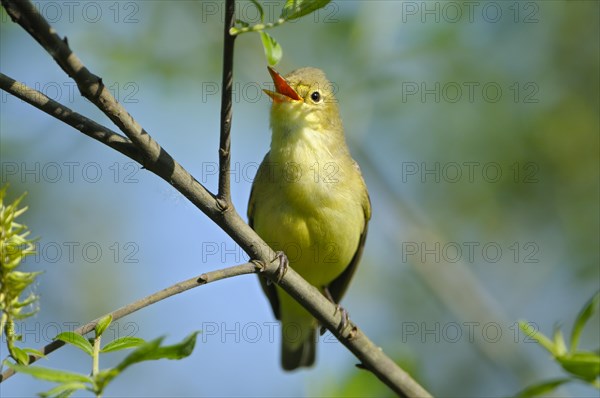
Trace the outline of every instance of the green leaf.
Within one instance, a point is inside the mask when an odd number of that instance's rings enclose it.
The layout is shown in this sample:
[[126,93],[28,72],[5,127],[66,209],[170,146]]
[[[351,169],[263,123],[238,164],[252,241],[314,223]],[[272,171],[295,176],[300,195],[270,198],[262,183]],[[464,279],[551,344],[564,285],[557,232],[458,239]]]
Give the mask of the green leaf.
[[[236,19],[236,24],[238,24],[242,26],[243,27],[249,27],[250,25],[249,23],[242,20]],[[236,32],[237,30],[235,27],[231,29],[234,29]],[[231,30],[230,29],[230,33],[233,34],[235,34],[231,32]]]
[[600,290],[592,298],[584,307],[578,315],[574,323],[573,329],[571,334],[570,349],[572,352],[576,351],[579,342],[579,338],[581,334],[583,328],[586,323],[590,318],[598,309],[600,305]]
[[544,396],[551,392],[561,385],[571,381],[571,379],[565,378],[563,379],[556,379],[543,382],[532,385],[523,390],[518,393],[515,397],[529,397]]
[[279,62],[282,57],[282,49],[278,42],[271,36],[263,31],[257,33],[259,33],[261,37],[266,58],[270,66],[275,66]]
[[97,337],[101,336],[106,329],[110,324],[112,321],[112,315],[109,314],[98,321],[95,327],[95,333],[96,337]]
[[76,373],[54,369],[34,366],[27,366],[15,364],[6,361],[6,365],[17,372],[28,374],[36,378],[43,380],[61,383],[70,382],[79,382],[92,384],[92,379],[88,376]]
[[174,345],[162,347],[158,350],[156,359],[162,359],[162,358],[174,360],[178,360],[187,357],[192,353],[195,346],[196,338],[199,332],[194,332],[186,337],[179,343]]
[[554,343],[529,323],[525,321],[519,321],[519,327],[526,335],[534,340],[548,351],[554,356],[555,354],[555,350]]
[[554,329],[553,339],[554,343],[554,352],[556,357],[560,357],[565,355],[566,353],[567,355],[567,350],[566,346],[562,332],[558,326]]
[[183,340],[181,343],[169,346],[160,346],[164,337],[161,337],[143,344],[125,358],[116,368],[120,371],[122,371],[134,363],[150,360],[167,359],[181,359],[190,355],[195,345],[196,337],[199,332],[194,332]]
[[100,371],[96,376],[94,382],[95,380],[96,389],[95,391],[97,395],[101,395],[103,391],[107,384],[120,374],[120,370],[114,368],[112,369],[108,369]]
[[87,389],[87,385],[83,383],[77,382],[66,382],[59,385],[45,392],[38,394],[42,397],[57,397],[55,396],[68,397],[73,393],[78,390]]
[[111,352],[125,349],[137,347],[145,343],[146,343],[144,339],[133,337],[126,336],[115,340],[105,345],[101,350],[102,354],[103,353]]
[[257,2],[259,1],[254,0],[250,0],[257,8],[259,12],[260,16],[261,22],[264,22],[264,14],[262,6]]
[[291,20],[299,18],[303,16],[311,13],[317,10],[326,6],[331,0],[287,0],[282,10],[280,18],[287,20]]
[[12,346],[11,353],[18,363],[22,365],[28,365],[29,363],[29,357],[28,353],[24,350],[18,347],[16,347]]
[[36,349],[30,348],[24,348],[23,350],[29,354],[30,355],[40,358],[46,358],[46,355],[45,355],[40,351]]
[[72,345],[80,349],[88,354],[88,355],[93,356],[93,348],[91,344],[87,339],[80,335],[71,331],[63,332],[57,335],[53,340],[59,340]]
[[160,337],[150,341],[140,346],[135,350],[128,355],[124,360],[115,367],[119,372],[124,370],[128,367],[135,363],[156,359],[152,356],[159,348],[162,341],[165,337]]
[[600,356],[594,353],[588,352],[578,352],[557,358],[557,360],[566,371],[576,376],[589,381],[593,380],[600,376]]

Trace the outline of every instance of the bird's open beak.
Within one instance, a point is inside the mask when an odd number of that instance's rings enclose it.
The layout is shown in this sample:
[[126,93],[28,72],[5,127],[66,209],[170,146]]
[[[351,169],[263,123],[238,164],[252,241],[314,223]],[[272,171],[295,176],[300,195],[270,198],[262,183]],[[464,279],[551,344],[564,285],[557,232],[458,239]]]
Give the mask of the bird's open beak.
[[274,102],[281,102],[300,101],[304,101],[298,94],[279,73],[269,66],[268,65],[268,70],[273,80],[276,91],[266,90],[262,90],[272,98]]

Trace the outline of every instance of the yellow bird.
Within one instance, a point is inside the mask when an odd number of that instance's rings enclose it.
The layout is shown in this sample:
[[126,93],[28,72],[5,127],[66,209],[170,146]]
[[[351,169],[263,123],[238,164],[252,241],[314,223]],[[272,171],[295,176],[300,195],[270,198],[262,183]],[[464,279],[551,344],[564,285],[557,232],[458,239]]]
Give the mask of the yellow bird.
[[[260,166],[253,184],[248,207],[249,224],[274,250],[286,252],[291,267],[335,303],[339,303],[357,267],[364,247],[371,210],[369,195],[358,165],[352,158],[346,143],[333,86],[319,69],[308,67],[295,70],[284,77],[269,67],[276,91],[264,90],[273,100],[270,116],[272,135],[271,146]],[[282,366],[286,371],[312,365],[315,359],[317,320],[283,290],[260,277],[261,285],[270,302],[276,318],[282,323]]]

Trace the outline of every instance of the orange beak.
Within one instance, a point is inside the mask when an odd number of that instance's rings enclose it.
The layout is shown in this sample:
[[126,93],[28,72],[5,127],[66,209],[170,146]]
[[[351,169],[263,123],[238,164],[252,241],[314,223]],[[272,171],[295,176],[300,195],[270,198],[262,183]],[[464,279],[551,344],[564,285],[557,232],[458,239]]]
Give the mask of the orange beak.
[[298,94],[279,73],[269,66],[268,65],[268,70],[273,80],[276,91],[264,90],[263,91],[272,98],[274,102],[281,102],[300,101],[304,101]]

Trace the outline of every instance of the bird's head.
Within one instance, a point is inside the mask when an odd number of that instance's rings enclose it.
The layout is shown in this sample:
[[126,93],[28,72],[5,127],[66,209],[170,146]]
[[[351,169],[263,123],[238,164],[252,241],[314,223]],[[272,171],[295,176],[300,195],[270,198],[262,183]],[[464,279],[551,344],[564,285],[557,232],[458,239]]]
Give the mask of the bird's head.
[[281,128],[285,131],[292,131],[306,127],[316,131],[342,131],[337,101],[334,95],[335,87],[332,83],[328,81],[323,71],[317,68],[307,67],[295,70],[283,77],[272,68],[267,67],[274,83],[275,91],[262,90],[274,100],[271,111],[271,123],[274,130]]

